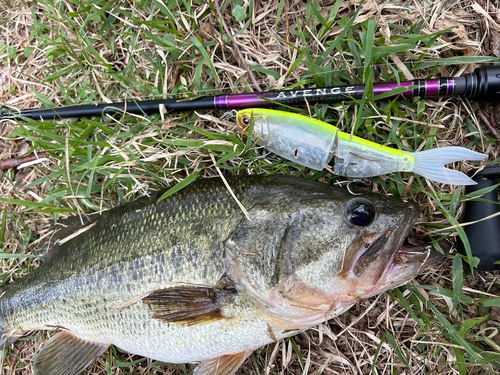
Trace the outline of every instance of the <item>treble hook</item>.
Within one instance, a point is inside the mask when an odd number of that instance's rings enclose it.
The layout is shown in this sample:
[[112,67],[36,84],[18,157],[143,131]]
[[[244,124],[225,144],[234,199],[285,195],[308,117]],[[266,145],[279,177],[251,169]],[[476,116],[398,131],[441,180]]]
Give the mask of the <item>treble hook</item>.
[[237,111],[236,110],[232,110],[224,113],[220,118],[220,120],[228,120],[232,118],[235,118],[236,116]]
[[347,183],[346,188],[351,195],[358,196],[363,194],[360,193],[356,193],[351,190],[350,186],[351,184],[359,181],[360,180],[352,180]]
[[347,175],[347,171],[350,165],[355,165],[358,163],[348,163],[344,170],[344,172],[343,176],[349,180],[346,185],[346,188],[350,194],[355,196],[362,195],[362,193],[356,193],[352,190],[351,189],[350,185],[353,183],[360,182],[364,184],[369,184],[372,180],[373,179],[369,177],[361,178],[352,178]]

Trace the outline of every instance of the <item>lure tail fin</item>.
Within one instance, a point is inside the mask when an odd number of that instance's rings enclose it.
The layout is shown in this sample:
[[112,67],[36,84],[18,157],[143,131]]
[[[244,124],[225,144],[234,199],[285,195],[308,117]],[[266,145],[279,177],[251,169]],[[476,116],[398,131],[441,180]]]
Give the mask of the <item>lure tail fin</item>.
[[436,182],[457,185],[473,185],[477,183],[461,172],[443,167],[445,164],[465,160],[482,160],[488,156],[462,147],[444,147],[414,153],[410,153],[414,158],[414,165],[413,172]]

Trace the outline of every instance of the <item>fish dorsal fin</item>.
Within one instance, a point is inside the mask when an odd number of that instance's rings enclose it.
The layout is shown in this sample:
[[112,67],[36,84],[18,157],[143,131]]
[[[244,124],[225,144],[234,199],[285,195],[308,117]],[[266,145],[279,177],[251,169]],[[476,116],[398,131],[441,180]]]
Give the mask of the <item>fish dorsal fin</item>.
[[244,351],[236,354],[226,355],[204,361],[198,366],[194,369],[193,375],[233,375],[243,363],[251,354],[254,351]]
[[220,288],[208,286],[182,286],[158,290],[154,291],[142,299],[143,303],[149,305],[153,312],[153,318],[161,320],[165,322],[176,323],[183,325],[189,325],[204,324],[226,318],[222,312],[222,307],[231,300],[236,291],[233,287]]
[[75,375],[79,374],[105,352],[109,345],[107,344],[101,344],[84,340],[76,337],[68,332],[64,331],[58,333],[50,338],[34,359],[33,369],[34,375]]

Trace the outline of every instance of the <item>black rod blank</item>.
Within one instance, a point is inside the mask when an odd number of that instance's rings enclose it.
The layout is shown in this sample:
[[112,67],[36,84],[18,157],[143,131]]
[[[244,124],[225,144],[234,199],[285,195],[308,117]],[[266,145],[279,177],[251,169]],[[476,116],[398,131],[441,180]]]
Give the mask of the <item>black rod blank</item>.
[[[365,93],[365,85],[352,85],[321,88],[309,88],[305,89],[272,91],[257,93],[234,94],[214,96],[205,96],[190,100],[182,99],[173,99],[121,102],[109,104],[62,106],[64,107],[18,110],[5,106],[0,107],[0,120],[9,119],[19,120],[23,118],[29,118],[37,120],[49,120],[69,118],[96,117],[121,113],[141,115],[149,115],[158,114],[163,109],[167,112],[179,112],[216,109],[225,110],[259,107],[270,107],[278,104],[289,105],[302,105],[306,103],[313,105],[319,103],[336,103],[352,99],[361,99]],[[408,98],[416,97],[429,98],[447,97],[456,95],[475,99],[496,100],[500,94],[500,66],[488,66],[476,69],[473,73],[467,74],[461,77],[406,81],[398,83],[394,82],[373,84],[373,91],[374,95],[389,93],[395,89],[409,87],[399,95]]]

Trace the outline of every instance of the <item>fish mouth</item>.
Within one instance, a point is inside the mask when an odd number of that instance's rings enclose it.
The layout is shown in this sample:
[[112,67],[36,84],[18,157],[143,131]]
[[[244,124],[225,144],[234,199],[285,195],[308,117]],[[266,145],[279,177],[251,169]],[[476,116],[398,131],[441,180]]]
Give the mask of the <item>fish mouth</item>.
[[432,243],[425,243],[418,245],[410,245],[405,243],[398,249],[394,255],[393,263],[395,266],[408,264],[415,263],[421,263],[424,265],[431,261],[431,263],[439,258],[436,254],[443,255],[434,250]]
[[441,243],[441,247],[445,250],[445,254],[441,253],[434,248],[433,244],[429,242],[418,245],[403,244],[395,253],[391,262],[388,266],[386,272],[389,273],[397,271],[401,272],[401,270],[412,267],[415,275],[445,257],[448,250],[448,246],[445,242]]
[[[405,241],[408,233],[416,220],[408,220],[407,224],[402,229],[399,224],[392,227],[381,234],[375,235],[371,235],[372,240],[363,247],[353,269],[355,276],[365,285],[373,285],[377,290],[383,285],[389,285],[395,287],[405,283],[414,277],[422,270],[444,257],[446,255],[437,251],[431,243],[425,243],[418,245],[411,245]],[[442,244],[441,247],[446,249],[447,245]]]

